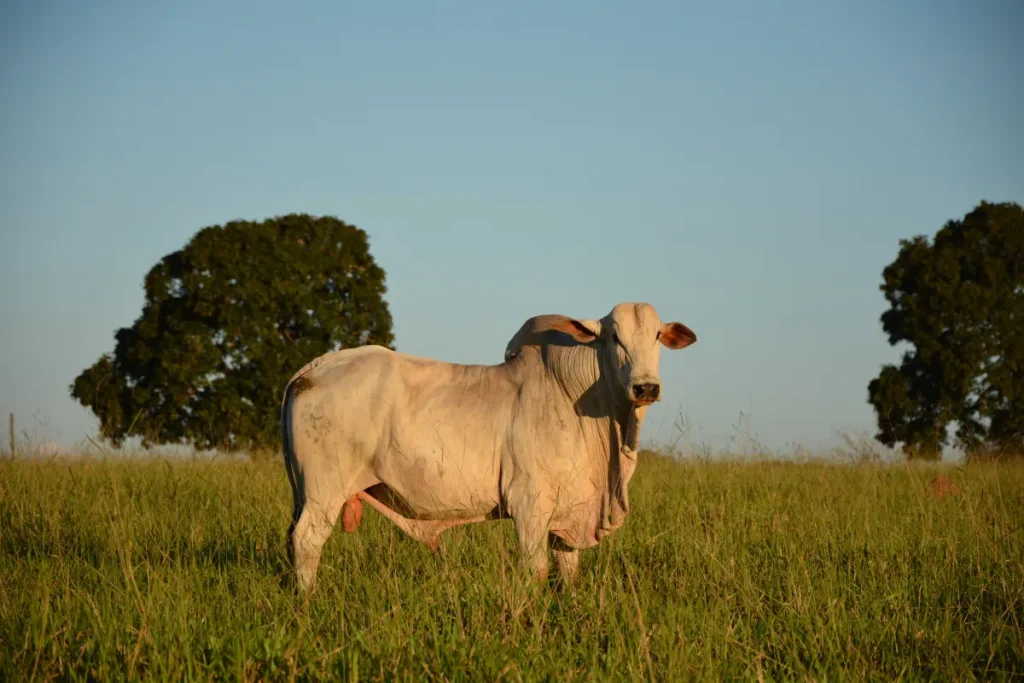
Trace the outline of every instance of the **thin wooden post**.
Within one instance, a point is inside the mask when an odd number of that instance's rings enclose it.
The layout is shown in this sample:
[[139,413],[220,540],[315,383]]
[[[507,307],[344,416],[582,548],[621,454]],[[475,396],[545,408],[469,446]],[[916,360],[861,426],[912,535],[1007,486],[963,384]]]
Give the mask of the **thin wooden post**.
[[13,412],[10,413],[9,422],[10,446],[10,456],[12,460],[15,455],[15,435],[14,416]]

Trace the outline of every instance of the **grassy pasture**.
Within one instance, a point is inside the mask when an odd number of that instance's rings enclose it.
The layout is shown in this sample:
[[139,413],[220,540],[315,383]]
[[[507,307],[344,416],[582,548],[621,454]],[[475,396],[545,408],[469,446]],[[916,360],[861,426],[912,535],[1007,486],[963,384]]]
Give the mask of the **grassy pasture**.
[[[532,586],[521,578],[510,522],[476,525],[447,532],[444,554],[432,555],[367,508],[357,534],[335,532],[324,551],[318,594],[306,605],[294,594],[283,545],[291,498],[280,461],[61,458],[0,461],[0,680],[548,680],[1002,680],[1024,678],[1024,466],[972,466],[679,461],[645,452],[631,488],[632,513],[622,531],[584,555],[579,584],[573,593]],[[943,472],[960,491],[939,497],[929,482]]]

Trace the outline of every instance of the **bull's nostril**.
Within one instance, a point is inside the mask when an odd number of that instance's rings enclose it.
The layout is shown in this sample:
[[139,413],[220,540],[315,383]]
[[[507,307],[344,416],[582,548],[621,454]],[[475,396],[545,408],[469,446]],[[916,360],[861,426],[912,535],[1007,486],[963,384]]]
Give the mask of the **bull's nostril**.
[[632,386],[632,392],[636,400],[640,401],[645,400],[657,400],[660,394],[660,385],[653,383],[644,383],[642,384],[637,384]]

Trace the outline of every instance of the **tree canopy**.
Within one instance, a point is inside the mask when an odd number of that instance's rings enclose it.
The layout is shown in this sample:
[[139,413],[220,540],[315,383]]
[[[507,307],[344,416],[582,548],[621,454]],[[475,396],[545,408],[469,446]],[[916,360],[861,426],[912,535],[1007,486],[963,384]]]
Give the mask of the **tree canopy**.
[[132,326],[116,331],[116,348],[81,373],[70,387],[71,396],[99,417],[101,434],[118,447],[129,437],[140,437],[142,444],[189,444],[199,448],[253,449],[275,447],[279,442],[279,411],[283,388],[293,373],[314,357],[333,350],[369,344],[393,347],[392,320],[385,299],[385,271],[374,262],[365,231],[335,218],[292,214],[258,222],[236,221],[200,229],[183,249],[166,255],[146,274],[144,310]]
[[970,453],[1024,454],[1024,210],[1018,203],[981,203],[962,219],[947,222],[931,241],[924,235],[901,241],[897,258],[884,269],[882,289],[890,307],[880,318],[891,345],[910,344],[899,366],[886,365],[868,387],[869,400],[876,413],[879,431],[875,438],[888,446],[902,444],[909,457],[936,459],[947,442],[947,429],[954,424],[956,444]]

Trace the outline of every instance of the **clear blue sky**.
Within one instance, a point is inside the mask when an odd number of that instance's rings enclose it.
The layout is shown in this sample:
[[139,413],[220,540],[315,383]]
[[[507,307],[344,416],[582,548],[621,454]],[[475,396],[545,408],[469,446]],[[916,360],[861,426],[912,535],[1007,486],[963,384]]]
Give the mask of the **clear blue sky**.
[[203,226],[293,212],[335,215],[368,231],[372,252],[387,272],[398,349],[462,363],[499,362],[506,342],[527,316],[551,312],[598,318],[620,301],[645,300],[698,333],[697,346],[661,356],[665,401],[651,410],[644,439],[665,441],[680,410],[689,419],[693,438],[725,444],[742,410],[768,447],[828,445],[837,430],[874,430],[865,387],[883,363],[898,359],[879,329],[881,269],[895,256],[900,238],[934,231],[984,200],[1024,202],[1024,6],[1019,0],[867,2],[506,2],[254,3],[15,2],[0,9],[0,148],[0,414],[15,411],[21,425],[68,444],[95,432],[95,421],[67,395],[74,376],[113,346],[113,332],[139,315],[146,270]]

